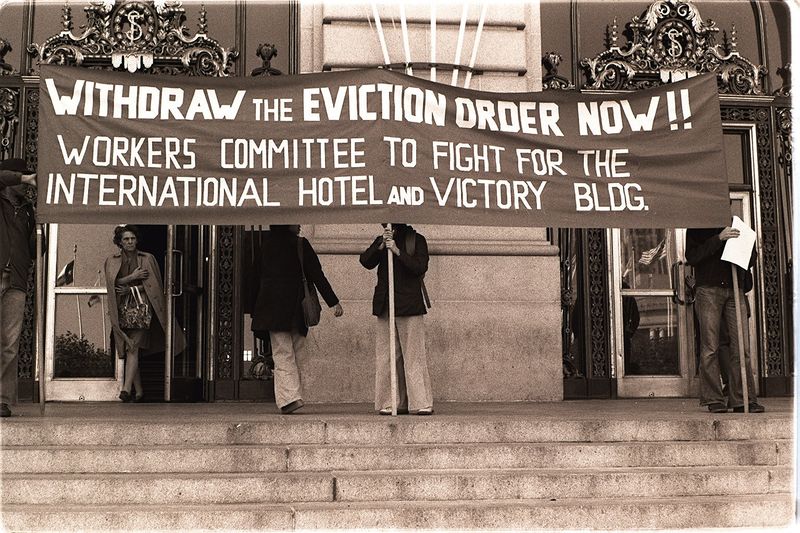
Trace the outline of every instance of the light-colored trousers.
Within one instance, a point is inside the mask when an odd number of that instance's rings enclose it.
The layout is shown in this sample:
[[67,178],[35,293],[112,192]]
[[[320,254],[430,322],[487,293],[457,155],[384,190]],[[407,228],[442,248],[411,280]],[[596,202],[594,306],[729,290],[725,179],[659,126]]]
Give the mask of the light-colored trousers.
[[305,357],[305,337],[294,330],[290,332],[269,331],[274,365],[274,385],[276,404],[279,409],[295,401],[302,399],[302,386],[297,361],[297,357]]
[[[396,361],[398,388],[397,393],[397,401],[398,409],[408,409],[412,411],[433,406],[433,400],[431,384],[427,362],[425,343],[424,315],[396,317]],[[377,319],[376,343],[375,410],[391,407],[391,377],[389,323],[387,316],[382,316]]]

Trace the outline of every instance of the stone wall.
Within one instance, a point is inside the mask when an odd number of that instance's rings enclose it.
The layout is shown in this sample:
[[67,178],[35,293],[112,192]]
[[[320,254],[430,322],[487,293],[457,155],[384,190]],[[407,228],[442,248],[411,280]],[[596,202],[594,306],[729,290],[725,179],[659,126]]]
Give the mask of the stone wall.
[[[426,342],[436,401],[549,401],[562,399],[560,289],[557,249],[548,243],[544,229],[447,226],[420,226],[415,228],[427,237],[431,254],[430,268],[425,280],[434,305],[426,319]],[[357,256],[379,232],[379,226],[317,226],[302,227],[319,253],[328,277],[345,306],[345,317],[335,320],[329,312],[309,337],[309,356],[302,363],[306,399],[313,402],[352,402],[371,401],[374,389],[374,330],[377,321],[371,316],[371,301],[376,272],[362,269]],[[538,4],[490,5],[475,66],[485,72],[472,78],[471,89],[504,92],[540,91],[541,77]],[[301,14],[301,72],[373,67],[384,62],[369,5],[347,4],[303,4]],[[412,62],[430,61],[430,7],[418,3],[407,8]],[[461,11],[460,4],[448,9],[440,4],[437,16],[437,61],[453,64]],[[384,3],[378,7],[392,63],[405,61],[398,6]],[[467,64],[471,56],[480,6],[470,8],[460,63]],[[451,83],[451,70],[438,69],[437,81]],[[413,74],[428,78],[429,70],[417,68]],[[464,86],[463,72],[458,85]]]

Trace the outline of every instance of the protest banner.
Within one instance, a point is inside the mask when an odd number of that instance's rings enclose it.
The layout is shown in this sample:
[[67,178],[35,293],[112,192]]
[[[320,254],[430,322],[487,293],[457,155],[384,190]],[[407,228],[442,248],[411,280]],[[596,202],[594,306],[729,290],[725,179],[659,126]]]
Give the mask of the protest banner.
[[368,223],[397,220],[414,223],[547,227],[714,227],[726,223],[730,215],[717,87],[713,74],[651,89],[621,94],[586,94],[574,91],[499,94],[462,89],[380,69],[259,78],[166,77],[43,65],[41,71],[39,149],[39,221],[72,223],[129,222],[189,224]]

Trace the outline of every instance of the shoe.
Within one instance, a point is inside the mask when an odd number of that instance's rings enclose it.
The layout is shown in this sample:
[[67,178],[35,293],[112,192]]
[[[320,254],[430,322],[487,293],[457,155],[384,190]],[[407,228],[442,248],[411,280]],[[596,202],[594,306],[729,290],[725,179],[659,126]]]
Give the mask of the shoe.
[[431,407],[425,407],[427,408],[422,408],[418,410],[414,411],[412,411],[412,414],[417,415],[427,416],[428,415],[433,415],[433,408]]
[[140,396],[136,396],[133,400],[134,403],[141,403],[146,401],[144,395],[138,395]]
[[[386,407],[380,410],[377,412],[381,415],[391,415],[392,413],[392,408],[390,407]],[[404,414],[408,414],[409,413],[408,409],[402,408],[398,408],[397,410],[397,414],[399,415]]]
[[12,413],[7,403],[3,403],[1,404],[0,405],[0,417],[8,417],[12,416]]
[[708,410],[713,413],[726,413],[728,409],[727,406],[721,403],[712,403],[707,406]]
[[122,390],[119,394],[119,399],[126,403],[131,402],[133,398],[132,397],[128,391]]
[[289,414],[303,407],[304,403],[300,398],[280,408],[281,414]]
[[[756,402],[750,402],[748,408],[749,406],[749,412],[754,413],[761,413],[765,412],[765,407],[760,404]],[[736,413],[744,413],[744,406],[733,407],[733,411]]]

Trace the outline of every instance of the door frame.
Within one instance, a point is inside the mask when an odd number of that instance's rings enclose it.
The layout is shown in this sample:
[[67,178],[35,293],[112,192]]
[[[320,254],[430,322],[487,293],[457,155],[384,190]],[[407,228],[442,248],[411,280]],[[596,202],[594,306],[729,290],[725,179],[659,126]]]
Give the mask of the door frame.
[[83,296],[98,295],[103,299],[107,294],[105,283],[100,287],[77,287],[71,286],[55,287],[58,274],[58,244],[59,224],[48,224],[46,280],[46,297],[44,353],[45,377],[45,401],[115,401],[119,392],[119,384],[124,368],[124,360],[114,357],[114,375],[110,377],[80,377],[72,378],[55,376],[56,305],[58,296]]
[[[211,301],[212,297],[209,290],[211,275],[210,263],[213,252],[209,237],[213,232],[213,227],[206,225],[167,225],[167,252],[165,256],[165,267],[164,286],[166,297],[167,324],[165,328],[164,385],[164,401],[169,402],[176,398],[180,401],[200,401],[209,399],[207,382],[213,375],[207,371],[207,361],[210,357],[211,331],[208,324],[213,322],[215,312]],[[179,375],[174,366],[176,354],[173,353],[173,332],[176,326],[183,324],[185,333],[188,317],[182,317],[183,322],[178,321],[176,299],[184,296],[188,298],[192,293],[196,299],[185,308],[194,307],[194,317],[188,331],[186,347],[194,346],[195,351],[194,372],[191,376]],[[189,243],[190,250],[183,250],[183,243]],[[197,279],[190,277],[193,271]],[[183,237],[179,242],[177,237]],[[190,228],[196,228],[196,232]]]
[[[618,397],[698,396],[699,382],[695,373],[695,346],[694,311],[692,306],[678,305],[679,321],[680,370],[681,376],[625,376],[623,347],[621,281],[621,233],[619,229],[607,230],[607,240],[611,245],[608,267],[609,277],[608,283],[611,290],[611,333],[610,337],[612,373],[616,382]],[[763,252],[759,184],[757,133],[756,125],[751,122],[723,121],[722,126],[723,132],[740,132],[745,134],[747,139],[746,153],[747,161],[741,161],[750,180],[739,186],[730,186],[729,198],[742,201],[745,219],[757,233],[756,249],[757,257],[753,291],[747,294],[747,298],[753,311],[748,326],[751,342],[751,359],[754,363],[755,378],[760,378],[763,374],[762,354],[766,353],[766,340],[764,335],[758,335],[759,324],[766,324],[765,307],[761,301],[761,288],[763,284]],[[685,263],[685,229],[675,229],[676,261]],[[679,279],[683,279],[684,268],[682,264]],[[760,379],[755,379],[756,386],[760,389]]]
[[[58,299],[66,296],[87,297],[95,294],[104,299],[107,295],[105,283],[95,287],[55,286],[59,270],[58,258],[59,224],[49,224],[46,261],[45,309],[44,326],[45,335],[44,342],[45,401],[117,401],[124,369],[124,360],[115,356],[113,364],[113,377],[55,377],[56,312]],[[171,402],[173,395],[172,339],[170,334],[174,326],[175,295],[175,283],[182,283],[184,279],[176,280],[176,254],[175,225],[166,225],[167,247],[173,253],[166,253],[164,264],[164,290],[167,295],[166,302],[167,323],[164,327],[166,338],[164,356],[164,401]],[[198,326],[195,332],[197,345],[195,373],[197,393],[189,401],[207,399],[203,392],[207,389],[206,381],[214,375],[208,371],[211,357],[211,326],[214,322],[215,311],[211,301],[212,291],[204,291],[198,302]],[[206,237],[214,233],[207,226],[199,226],[196,257],[187,258],[197,261],[203,287],[209,287],[209,281],[213,279],[209,268],[202,268],[204,263],[210,263],[213,256],[213,240]],[[110,325],[105,315],[107,337],[110,336]],[[186,397],[186,393],[181,393],[181,397]]]
[[[691,315],[686,306],[677,304],[676,320],[678,336],[680,375],[644,375],[626,376],[624,362],[622,315],[622,294],[621,229],[609,229],[608,236],[611,247],[609,267],[610,278],[609,285],[612,294],[611,311],[612,332],[611,336],[612,371],[616,381],[617,396],[621,398],[664,397],[684,397],[690,395],[695,380],[690,357],[695,351],[689,347],[688,338],[695,338],[685,333],[687,326],[691,326]],[[678,229],[665,229],[674,233],[676,252],[676,261],[685,260],[682,252],[685,248],[685,232]],[[673,297],[673,288],[642,291],[640,295],[669,298]],[[628,291],[631,296],[638,295]]]

